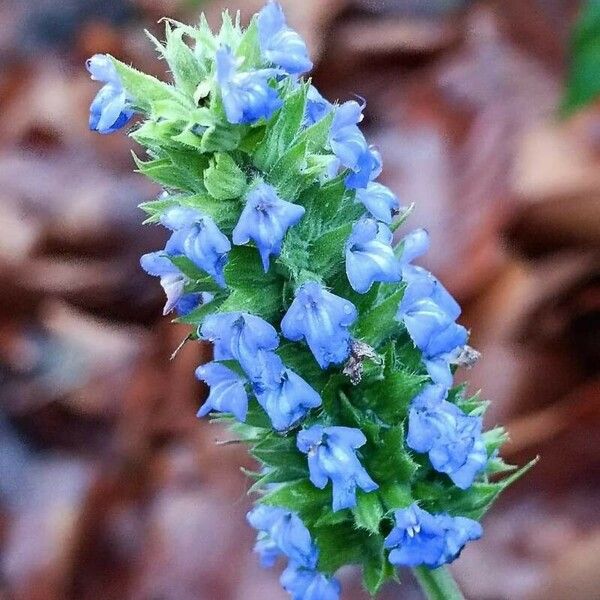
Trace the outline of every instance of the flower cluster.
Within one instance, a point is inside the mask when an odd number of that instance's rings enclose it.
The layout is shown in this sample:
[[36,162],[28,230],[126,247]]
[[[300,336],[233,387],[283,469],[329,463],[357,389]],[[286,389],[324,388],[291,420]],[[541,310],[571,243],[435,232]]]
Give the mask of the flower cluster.
[[87,63],[93,79],[105,83],[91,105],[90,128],[107,134],[131,123],[130,136],[148,149],[146,159],[136,159],[138,170],[162,186],[163,194],[141,206],[151,221],[171,232],[164,248],[141,257],[141,268],[159,279],[167,298],[164,310],[194,329],[188,338],[213,344],[213,360],[196,368],[196,376],[210,388],[197,416],[219,413],[249,445],[260,466],[253,489],[264,493],[247,520],[259,532],[256,549],[265,567],[284,557],[289,561],[280,582],[295,600],[337,600],[341,590],[333,574],[348,561],[362,563],[366,588],[374,595],[390,575],[391,565],[438,567],[455,559],[465,544],[481,536],[481,526],[464,515],[480,514],[511,479],[486,484],[485,496],[473,483],[490,472],[509,471],[495,453],[505,439],[501,429],[482,432],[482,403],[453,388],[453,369],[465,347],[468,331],[456,322],[461,308],[433,274],[411,263],[429,248],[425,230],[410,232],[395,249],[392,240],[395,217],[403,210],[394,192],[376,180],[382,170],[381,156],[360,131],[365,101],[330,102],[302,75],[313,67],[303,38],[288,25],[280,5],[270,1],[245,29],[226,13],[219,33],[212,33],[204,19],[197,28],[166,21],[166,43],[153,40],[173,73],[174,84],[163,83],[108,56],[96,55]]

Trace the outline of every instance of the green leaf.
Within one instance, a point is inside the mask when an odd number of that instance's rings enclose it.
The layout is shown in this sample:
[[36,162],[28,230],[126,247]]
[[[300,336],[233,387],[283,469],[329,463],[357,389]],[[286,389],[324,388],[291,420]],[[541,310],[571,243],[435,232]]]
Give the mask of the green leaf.
[[168,209],[178,205],[177,201],[173,198],[161,198],[156,200],[145,202],[138,205],[139,208],[145,212],[149,216],[144,222],[144,224],[157,223],[162,215]]
[[379,496],[376,492],[366,493],[359,490],[357,493],[357,506],[352,511],[356,526],[378,535],[379,531],[380,522],[383,516],[384,512]]
[[398,289],[368,312],[362,315],[355,326],[356,336],[372,346],[376,348],[396,333],[402,328],[401,324],[395,318],[399,304],[404,294],[404,287],[399,285]]
[[204,171],[204,184],[210,195],[219,200],[226,200],[236,198],[243,195],[247,187],[246,176],[229,154],[219,153],[211,160],[209,168]]
[[300,129],[304,116],[306,97],[308,87],[302,84],[297,90],[288,95],[283,106],[272,120],[268,123],[263,140],[256,150],[253,158],[255,166],[264,171],[269,171],[286,152]]
[[166,83],[139,71],[125,64],[111,56],[110,57],[114,64],[123,86],[132,99],[135,107],[142,111],[147,113],[151,112],[152,103],[163,100],[173,100],[185,104],[185,98],[174,88]]
[[268,493],[261,499],[261,503],[273,506],[282,506],[289,510],[298,512],[305,522],[311,522],[319,518],[323,512],[331,512],[331,497],[330,486],[321,491],[314,486],[307,479],[286,484],[277,488],[273,491]]
[[345,246],[352,229],[352,223],[347,223],[328,231],[315,240],[310,247],[310,259],[311,269],[318,273],[325,279],[329,277],[344,265],[345,253]]
[[237,56],[243,59],[242,67],[247,71],[255,69],[261,66],[262,62],[262,57],[259,44],[258,33],[257,18],[255,14],[252,18],[248,26],[242,35],[236,54]]
[[299,195],[301,191],[309,185],[309,181],[303,176],[303,171],[306,166],[306,142],[304,142],[293,146],[279,158],[271,170],[268,175],[268,181],[277,188],[280,196],[287,201],[293,202]]
[[180,204],[186,206],[196,209],[212,218],[223,232],[229,233],[238,220],[241,209],[240,203],[236,200],[232,201],[218,200],[205,193],[201,193],[187,196],[182,196],[178,198]]
[[184,316],[175,319],[176,322],[199,326],[205,317],[218,311],[224,300],[224,297],[216,297],[210,302],[202,305]]
[[190,47],[184,42],[183,37],[185,31],[181,28],[172,29],[168,22],[165,24],[166,38],[166,46],[164,55],[168,63],[174,78],[176,86],[192,97],[198,85],[208,74],[201,63],[196,57]]
[[218,123],[207,128],[202,137],[201,148],[201,152],[219,152],[235,150],[240,143],[241,137],[241,128],[222,123]]
[[580,15],[573,29],[570,44],[570,62],[565,91],[561,105],[561,111],[564,115],[568,115],[594,101],[600,94],[600,2],[596,0],[588,0],[581,10]]
[[396,572],[394,568],[387,559],[385,552],[382,547],[382,552],[378,555],[370,556],[368,560],[363,563],[363,585],[372,597],[376,596],[385,582],[391,579],[397,579]]
[[368,471],[375,480],[379,482],[396,482],[405,483],[411,481],[418,469],[418,465],[413,460],[404,445],[405,436],[403,426],[400,424],[385,430],[381,434],[381,442],[377,449],[368,455],[368,459],[365,463]]
[[292,476],[288,477],[288,479],[308,478],[308,469],[306,456],[298,451],[296,445],[295,436],[268,436],[252,448],[251,452],[256,458],[269,467],[280,468],[289,472]]
[[390,511],[397,509],[405,508],[411,505],[414,501],[410,485],[409,483],[391,483],[382,485],[379,490],[379,493],[387,510]]

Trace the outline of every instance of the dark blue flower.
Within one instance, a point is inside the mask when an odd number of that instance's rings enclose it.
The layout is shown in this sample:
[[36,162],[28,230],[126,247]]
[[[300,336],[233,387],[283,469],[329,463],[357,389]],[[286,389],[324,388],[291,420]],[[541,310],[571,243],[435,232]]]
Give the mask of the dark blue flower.
[[395,526],[385,540],[385,547],[391,549],[389,560],[393,565],[398,566],[414,567],[423,565],[433,569],[453,561],[460,553],[465,544],[469,541],[479,539],[483,533],[480,524],[473,520],[463,517],[452,517],[446,514],[433,515],[413,504],[407,508],[395,511]]
[[348,357],[350,350],[350,334],[347,328],[357,319],[357,311],[352,303],[327,291],[319,284],[315,282],[307,282],[298,289],[295,298],[281,322],[282,333],[289,340],[298,341],[304,338],[321,368],[326,368],[330,363],[337,364],[342,362]]
[[214,313],[206,317],[201,326],[199,332],[202,339],[210,341],[214,344],[214,360],[237,360],[245,372],[255,385],[268,385],[279,377],[283,367],[279,359],[273,352],[279,345],[279,338],[277,333],[271,325],[258,316],[239,312]]
[[351,189],[359,189],[366,188],[370,182],[377,178],[382,171],[382,162],[380,153],[373,147],[368,147],[359,157],[355,166],[347,176],[345,180],[346,186]]
[[392,218],[395,212],[399,211],[400,205],[398,199],[389,188],[379,183],[370,181],[365,189],[358,189],[356,192],[356,199],[361,202],[370,213],[378,220],[388,224],[392,223]]
[[333,105],[321,95],[315,86],[311,85],[308,90],[307,97],[304,122],[305,126],[311,126],[319,121],[333,110]]
[[476,476],[486,465],[488,458],[487,452],[482,436],[482,421],[480,417],[466,415],[455,405],[445,400],[447,393],[447,389],[440,385],[429,385],[412,400],[409,411],[407,445],[417,452],[428,453],[432,466],[439,472],[446,473],[459,488],[466,489],[471,486]]
[[312,569],[307,569],[292,562],[288,566],[283,572],[280,578],[280,582],[282,586],[291,596],[292,600],[339,600],[341,589],[339,582],[334,578],[328,578],[323,574]]
[[284,369],[278,382],[265,387],[256,393],[257,399],[260,404],[265,410],[270,418],[274,428],[279,431],[288,429],[304,417],[309,409],[321,406],[321,397],[306,381],[289,369]]
[[196,308],[209,302],[214,298],[213,294],[206,292],[195,292],[183,294],[175,306],[175,309],[179,316],[186,316]]
[[316,425],[299,432],[297,438],[297,446],[300,451],[308,455],[308,463],[311,483],[322,490],[330,479],[333,487],[333,512],[356,506],[356,487],[368,493],[378,488],[377,484],[373,481],[359,461],[356,455],[356,449],[366,444],[366,439],[360,430],[346,427],[323,427]]
[[113,63],[109,56],[101,54],[96,54],[87,61],[86,66],[93,80],[102,82],[106,84],[99,90],[90,107],[89,128],[103,134],[113,133],[125,125],[134,114],[129,97],[123,87]]
[[283,508],[259,504],[247,514],[248,523],[260,532],[255,550],[261,555],[261,562],[266,566],[271,566],[278,553],[284,555],[295,563],[309,569],[315,569],[318,557],[318,551],[311,538],[310,533],[297,514]]
[[276,2],[270,2],[258,13],[258,30],[259,42],[262,56],[269,62],[281,68],[290,74],[301,74],[311,69],[313,65],[308,56],[308,51],[305,42],[297,32],[287,26],[282,7]]
[[288,229],[299,222],[305,212],[304,207],[282,200],[272,186],[261,182],[250,191],[246,198],[246,203],[232,234],[233,243],[237,245],[243,245],[253,240],[259,250],[265,272],[269,270],[269,259],[270,255],[279,256],[283,239]]
[[198,412],[198,416],[202,417],[212,411],[232,413],[240,422],[244,422],[247,414],[248,404],[248,397],[245,388],[245,380],[240,376],[221,363],[211,362],[196,368],[196,377],[210,386],[208,398]]
[[359,293],[366,293],[371,287],[374,282],[395,282],[401,279],[401,268],[400,263],[396,258],[391,246],[392,234],[387,226],[370,218],[362,218],[355,224],[346,244],[346,271],[348,279],[353,289]]
[[228,122],[235,124],[251,124],[263,118],[268,120],[275,111],[281,107],[282,103],[276,90],[269,85],[269,80],[278,73],[272,69],[265,69],[248,72],[237,72],[237,62],[235,57],[228,47],[221,47],[216,54],[217,81],[220,87],[223,104]]

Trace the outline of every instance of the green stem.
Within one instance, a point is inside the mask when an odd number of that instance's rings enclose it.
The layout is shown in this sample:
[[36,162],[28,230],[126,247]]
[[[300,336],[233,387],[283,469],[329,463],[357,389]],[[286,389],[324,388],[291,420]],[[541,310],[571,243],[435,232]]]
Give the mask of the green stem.
[[465,600],[455,580],[447,567],[442,567],[432,570],[425,567],[415,567],[413,572],[428,600]]

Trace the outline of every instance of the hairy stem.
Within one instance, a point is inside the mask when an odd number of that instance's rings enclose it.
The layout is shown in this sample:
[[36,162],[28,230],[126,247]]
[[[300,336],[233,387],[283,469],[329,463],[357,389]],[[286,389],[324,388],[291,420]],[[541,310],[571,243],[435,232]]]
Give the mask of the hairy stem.
[[465,600],[465,599],[452,575],[447,567],[444,566],[433,570],[423,567],[417,567],[412,570],[414,574],[428,600]]

